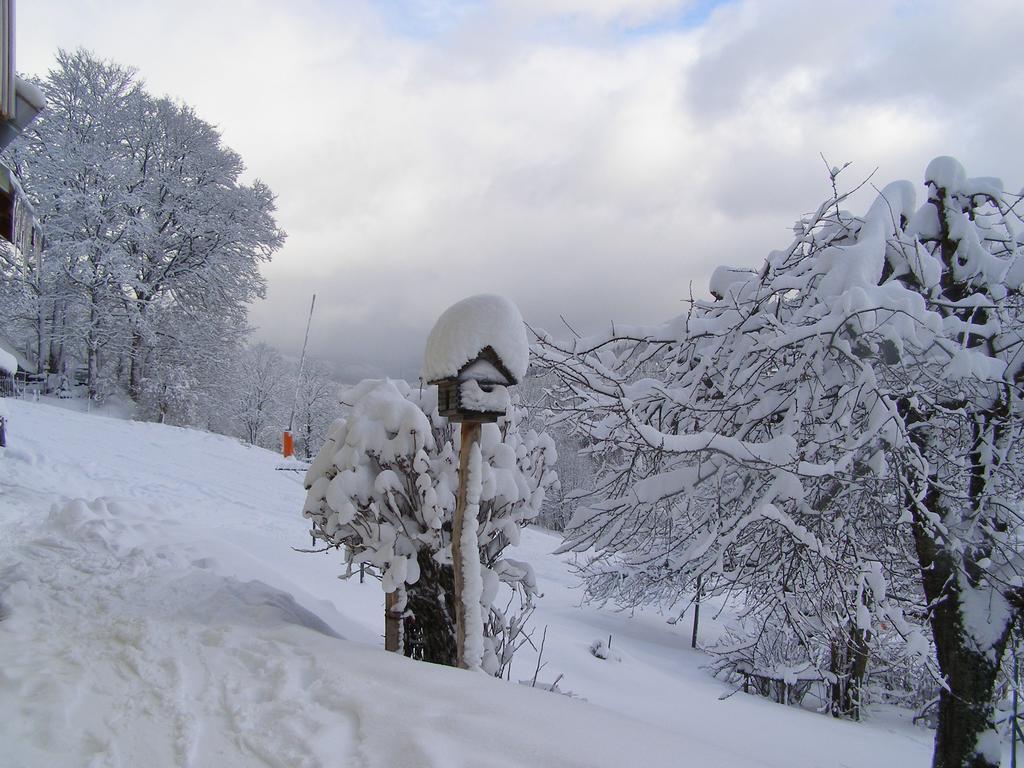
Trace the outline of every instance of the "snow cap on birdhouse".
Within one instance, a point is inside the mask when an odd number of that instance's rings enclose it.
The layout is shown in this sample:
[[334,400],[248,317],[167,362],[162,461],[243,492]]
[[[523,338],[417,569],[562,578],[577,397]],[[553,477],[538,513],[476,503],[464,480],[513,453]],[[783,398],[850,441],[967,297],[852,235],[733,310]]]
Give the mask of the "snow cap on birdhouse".
[[508,397],[506,387],[518,384],[525,375],[528,364],[529,349],[524,322],[516,306],[506,298],[490,294],[469,297],[449,307],[440,317],[428,337],[422,377],[429,383],[438,385],[440,414],[454,421],[494,421],[508,410]]

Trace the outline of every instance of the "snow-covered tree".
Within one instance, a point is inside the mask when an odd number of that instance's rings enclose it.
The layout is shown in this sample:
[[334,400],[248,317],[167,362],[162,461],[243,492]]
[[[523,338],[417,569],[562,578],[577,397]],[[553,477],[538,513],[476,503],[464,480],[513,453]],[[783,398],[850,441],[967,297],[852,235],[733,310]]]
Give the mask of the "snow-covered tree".
[[333,418],[332,409],[337,400],[336,395],[340,385],[332,377],[327,367],[319,362],[308,360],[297,377],[294,400],[294,421],[293,428],[297,442],[297,451],[307,459],[312,459],[322,446]]
[[559,404],[559,382],[557,377],[543,369],[536,369],[518,386],[522,403],[528,414],[528,425],[540,432],[546,432],[554,442],[558,457],[556,467],[559,482],[548,490],[543,508],[537,522],[550,530],[562,531],[571,517],[577,497],[592,489],[594,481],[595,469],[588,442],[575,428],[575,414],[563,411]]
[[[367,380],[342,393],[345,414],[331,427],[326,441],[306,476],[307,497],[303,513],[312,523],[313,539],[344,549],[348,563],[368,563],[381,570],[383,591],[397,594],[393,610],[403,613],[403,653],[446,665],[456,664],[451,533],[458,481],[459,432],[437,413],[437,387],[412,388],[400,381]],[[557,480],[551,468],[556,459],[553,443],[546,435],[518,429],[521,411],[515,408],[508,417],[482,427],[480,446],[480,494],[477,509],[482,618],[482,669],[500,676],[522,638],[521,613],[509,610],[515,599],[528,608],[537,590],[531,566],[504,555],[507,547],[518,544],[520,528],[535,518],[543,502],[545,490]]]
[[264,294],[264,282],[257,269],[284,240],[273,219],[274,199],[268,188],[257,179],[250,187],[237,183],[244,166],[239,155],[221,145],[218,132],[186,106],[178,105],[167,99],[139,101],[137,137],[127,159],[132,175],[132,186],[123,199],[123,215],[135,224],[122,242],[127,270],[119,291],[129,323],[131,351],[128,363],[128,392],[137,397],[148,358],[160,330],[159,315],[152,310],[171,302],[199,316],[213,315],[242,325],[248,303]]
[[909,181],[888,185],[862,218],[841,209],[845,196],[836,195],[795,226],[796,239],[786,250],[772,252],[758,271],[719,268],[711,282],[714,301],[695,301],[689,313],[658,328],[616,328],[612,333],[563,345],[545,337],[541,354],[574,393],[569,407],[589,413],[581,430],[609,448],[595,498],[580,508],[566,532],[565,549],[601,551],[590,571],[590,590],[639,602],[682,594],[699,574],[712,591],[732,591],[768,615],[785,617],[790,630],[813,624],[846,631],[851,645],[838,655],[852,660],[883,621],[903,633],[912,652],[928,653],[928,644],[905,614],[923,604],[942,680],[935,753],[935,766],[997,766],[999,758],[992,703],[1003,650],[1022,606],[1020,434],[1022,368],[1024,363],[1020,290],[1024,277],[1024,239],[1019,200],[994,179],[968,179],[957,161],[939,157],[925,171],[927,195],[921,206]]
[[[123,253],[119,246],[130,224],[119,212],[124,192],[130,185],[129,167],[123,160],[123,148],[129,134],[135,106],[143,94],[131,70],[96,60],[86,55],[59,52],[57,65],[45,81],[48,108],[11,148],[14,165],[46,229],[48,244],[42,264],[26,267],[48,271],[51,276],[33,275],[33,284],[51,294],[48,301],[40,301],[36,310],[50,315],[38,325],[51,324],[53,337],[79,346],[88,369],[89,395],[96,396],[100,388],[100,356],[117,334],[119,307],[117,292],[124,270]],[[63,354],[63,342],[50,348]],[[39,358],[44,357],[40,338]]]
[[[243,345],[248,332],[246,325],[235,318],[194,313],[179,305],[164,302],[149,308],[149,321],[154,331],[152,340],[148,342],[146,367],[138,396],[139,416],[173,424],[195,426],[230,434],[238,434],[238,424],[231,417],[237,415],[242,366],[247,350]],[[125,344],[122,358],[122,376],[128,376],[131,352],[131,344]]]
[[[135,400],[149,399],[164,386],[157,379],[166,372],[180,382],[182,372],[194,379],[204,350],[224,351],[224,346],[242,342],[247,304],[264,293],[264,282],[257,269],[284,241],[273,217],[274,197],[263,183],[241,184],[242,162],[238,155],[222,145],[217,131],[186,106],[150,96],[132,70],[82,51],[58,51],[56,66],[40,84],[48,97],[47,109],[11,147],[10,157],[46,232],[47,245],[39,260],[5,252],[0,261],[3,290],[22,295],[22,334],[31,338],[41,368],[60,373],[70,366],[85,362],[90,395],[97,396],[104,388],[124,387]],[[187,334],[180,333],[184,315],[195,325]]]
[[224,385],[230,394],[231,414],[239,436],[252,445],[276,446],[286,422],[287,374],[284,361],[277,350],[263,343],[256,343],[245,348]]

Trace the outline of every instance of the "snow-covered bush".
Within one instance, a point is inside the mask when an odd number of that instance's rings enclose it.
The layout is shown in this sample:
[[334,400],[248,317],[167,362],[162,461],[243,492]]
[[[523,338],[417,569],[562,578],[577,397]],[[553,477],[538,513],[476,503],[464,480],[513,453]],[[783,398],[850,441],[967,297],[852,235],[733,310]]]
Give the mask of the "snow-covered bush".
[[611,660],[621,662],[622,658],[618,651],[611,648],[611,635],[607,640],[603,639],[595,640],[589,647],[589,652],[595,657],[602,660]]
[[777,616],[769,616],[761,626],[746,621],[742,626],[728,628],[721,642],[710,649],[716,658],[711,667],[713,673],[733,685],[740,686],[746,692],[756,693],[782,704],[799,705],[815,684],[822,683],[828,686],[835,678],[819,671],[823,664],[820,648],[809,647],[787,622],[779,621]]
[[[326,442],[307,473],[304,515],[312,521],[312,537],[334,547],[343,547],[348,563],[369,563],[381,570],[383,591],[397,594],[396,611],[404,611],[403,651],[437,663],[455,665],[455,649],[451,528],[458,484],[459,433],[438,414],[436,387],[411,388],[402,381],[368,380],[342,393],[345,415],[331,426]],[[480,499],[477,516],[483,621],[483,669],[500,675],[521,639],[522,620],[508,610],[513,596],[528,608],[538,590],[531,565],[503,556],[507,547],[518,544],[520,528],[536,517],[546,490],[557,479],[551,468],[556,459],[554,445],[547,435],[517,429],[521,412],[514,408],[509,417],[482,426]]]

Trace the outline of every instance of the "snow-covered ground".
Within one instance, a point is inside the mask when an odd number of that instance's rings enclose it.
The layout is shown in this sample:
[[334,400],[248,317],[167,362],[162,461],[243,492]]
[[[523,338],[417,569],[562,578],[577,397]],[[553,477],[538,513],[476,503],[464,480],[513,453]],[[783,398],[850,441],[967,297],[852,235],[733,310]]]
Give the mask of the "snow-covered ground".
[[[558,539],[540,531],[527,532],[516,557],[534,563],[544,593],[534,624],[548,627],[541,679],[573,693],[573,698],[396,657],[381,650],[383,599],[377,581],[340,580],[337,554],[300,554],[291,548],[310,545],[301,511],[304,495],[298,473],[275,471],[276,455],[199,431],[119,420],[43,404],[7,400],[9,447],[0,452],[0,765],[7,766],[469,766],[767,766],[793,768],[929,765],[932,734],[893,716],[855,725],[736,693],[700,669],[707,657],[689,648],[688,626],[670,627],[662,617],[580,607],[567,560],[550,554]],[[512,679],[532,678],[536,657],[528,648],[516,658]],[[593,642],[611,636],[615,659],[599,660],[587,651]]]

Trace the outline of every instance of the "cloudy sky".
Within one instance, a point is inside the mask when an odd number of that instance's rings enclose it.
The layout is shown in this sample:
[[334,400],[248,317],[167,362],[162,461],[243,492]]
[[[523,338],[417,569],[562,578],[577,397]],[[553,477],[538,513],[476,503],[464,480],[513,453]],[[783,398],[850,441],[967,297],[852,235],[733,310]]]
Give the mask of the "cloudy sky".
[[785,246],[793,219],[816,206],[828,189],[821,153],[834,165],[851,160],[850,183],[872,173],[880,184],[900,177],[918,181],[928,160],[941,153],[957,156],[971,175],[998,175],[1016,190],[1024,181],[1024,68],[1019,53],[1024,27],[1019,0],[886,2],[814,0],[386,0],[380,2],[293,0],[30,0],[18,4],[18,67],[26,73],[44,74],[56,49],[81,47],[137,69],[152,91],[190,102],[275,192],[288,242],[265,272],[269,296],[251,312],[258,337],[297,355],[311,293],[319,295],[310,344],[312,354],[341,363],[349,375],[369,373],[416,376],[428,328],[447,305],[471,293],[500,292],[516,301],[531,324],[562,332],[561,315],[583,331],[610,322],[656,322],[677,313],[691,291],[701,295],[716,264],[755,265],[771,249]]

